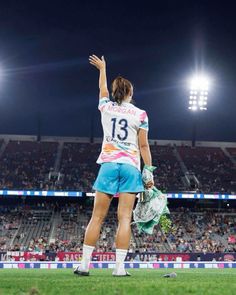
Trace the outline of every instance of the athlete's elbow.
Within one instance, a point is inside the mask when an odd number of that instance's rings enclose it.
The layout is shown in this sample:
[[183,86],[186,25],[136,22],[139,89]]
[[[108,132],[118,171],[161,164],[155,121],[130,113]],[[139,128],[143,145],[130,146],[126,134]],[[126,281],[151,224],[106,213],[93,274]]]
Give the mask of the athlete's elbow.
[[100,98],[105,97],[109,97],[109,93],[107,89],[100,89]]
[[140,149],[141,153],[142,151],[146,151],[149,150],[149,144],[147,143],[142,143],[144,144],[140,144]]

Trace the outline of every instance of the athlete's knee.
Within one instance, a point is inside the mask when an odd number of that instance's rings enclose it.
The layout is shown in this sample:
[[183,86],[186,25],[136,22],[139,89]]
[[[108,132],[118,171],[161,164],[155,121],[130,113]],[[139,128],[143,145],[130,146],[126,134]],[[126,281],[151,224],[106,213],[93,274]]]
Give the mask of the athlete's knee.
[[121,223],[125,222],[130,223],[132,216],[132,212],[133,211],[129,212],[130,211],[124,212],[119,211],[117,212],[118,222]]
[[98,224],[102,223],[106,216],[105,214],[93,214],[92,217],[92,221],[96,223],[100,223]]

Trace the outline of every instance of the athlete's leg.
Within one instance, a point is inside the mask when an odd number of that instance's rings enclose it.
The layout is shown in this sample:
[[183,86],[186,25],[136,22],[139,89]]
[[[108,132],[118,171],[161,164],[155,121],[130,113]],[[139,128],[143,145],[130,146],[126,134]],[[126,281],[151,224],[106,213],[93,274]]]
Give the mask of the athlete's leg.
[[112,196],[101,192],[99,192],[97,190],[95,198],[92,216],[88,225],[86,229],[83,247],[83,254],[81,262],[81,266],[75,270],[74,269],[74,273],[88,275],[89,270],[89,266],[93,250],[99,237],[100,232],[102,223],[107,214],[112,198]]
[[117,213],[118,221],[118,227],[116,237],[116,248],[121,249],[127,250],[129,247],[130,240],[131,236],[131,223],[132,213],[136,196],[136,194],[126,193],[120,193],[119,197],[119,201]]
[[84,245],[95,246],[100,234],[101,226],[103,221],[107,214],[112,198],[112,196],[101,192],[99,192],[97,190],[95,198],[92,216],[88,225],[86,229],[84,241]]
[[136,194],[126,193],[121,193],[119,196],[119,202],[117,214],[118,218],[118,227],[116,237],[116,268],[113,274],[116,275],[126,275],[126,272],[124,268],[124,261],[127,254],[127,251],[129,247],[131,235],[131,221],[133,208],[135,200]]

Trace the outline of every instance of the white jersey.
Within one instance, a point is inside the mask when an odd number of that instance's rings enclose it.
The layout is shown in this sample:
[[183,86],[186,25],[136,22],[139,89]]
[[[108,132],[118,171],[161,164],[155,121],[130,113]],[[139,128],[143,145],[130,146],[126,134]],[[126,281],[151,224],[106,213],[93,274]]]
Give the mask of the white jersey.
[[103,138],[102,150],[97,161],[100,164],[106,162],[124,163],[129,164],[134,166],[140,170],[140,152],[138,142],[138,133],[139,127],[148,131],[148,119],[147,115],[145,111],[138,108],[131,103],[123,102],[120,106],[115,102],[110,101],[109,98],[100,98],[98,108],[101,112],[101,119],[103,130],[104,137]]

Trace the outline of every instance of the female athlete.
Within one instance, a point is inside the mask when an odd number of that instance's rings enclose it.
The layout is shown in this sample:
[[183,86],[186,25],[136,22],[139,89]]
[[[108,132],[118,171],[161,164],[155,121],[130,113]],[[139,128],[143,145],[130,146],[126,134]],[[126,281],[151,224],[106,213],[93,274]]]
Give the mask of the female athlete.
[[[152,162],[148,140],[148,118],[146,112],[138,108],[132,104],[133,88],[131,82],[126,79],[119,76],[112,82],[112,96],[114,101],[110,100],[107,86],[106,65],[104,57],[100,58],[93,54],[89,59],[90,64],[96,67],[100,71],[99,80],[99,85],[100,91],[98,108],[101,113],[101,119],[103,130],[103,140],[102,149],[99,157],[97,163],[101,165],[97,178],[93,187],[96,191],[92,216],[86,230],[83,248],[83,255],[80,267],[74,270],[74,273],[80,275],[89,275],[89,265],[92,253],[99,237],[102,223],[107,214],[113,195],[119,193],[119,200],[117,213],[118,221],[118,226],[115,240],[116,250],[116,266],[113,272],[113,276],[124,276],[131,275],[124,269],[124,262],[129,246],[131,235],[131,224],[132,212],[135,201],[136,195],[144,190],[140,168],[140,153],[145,165],[151,166]],[[150,187],[154,184],[150,181],[147,186]]]

